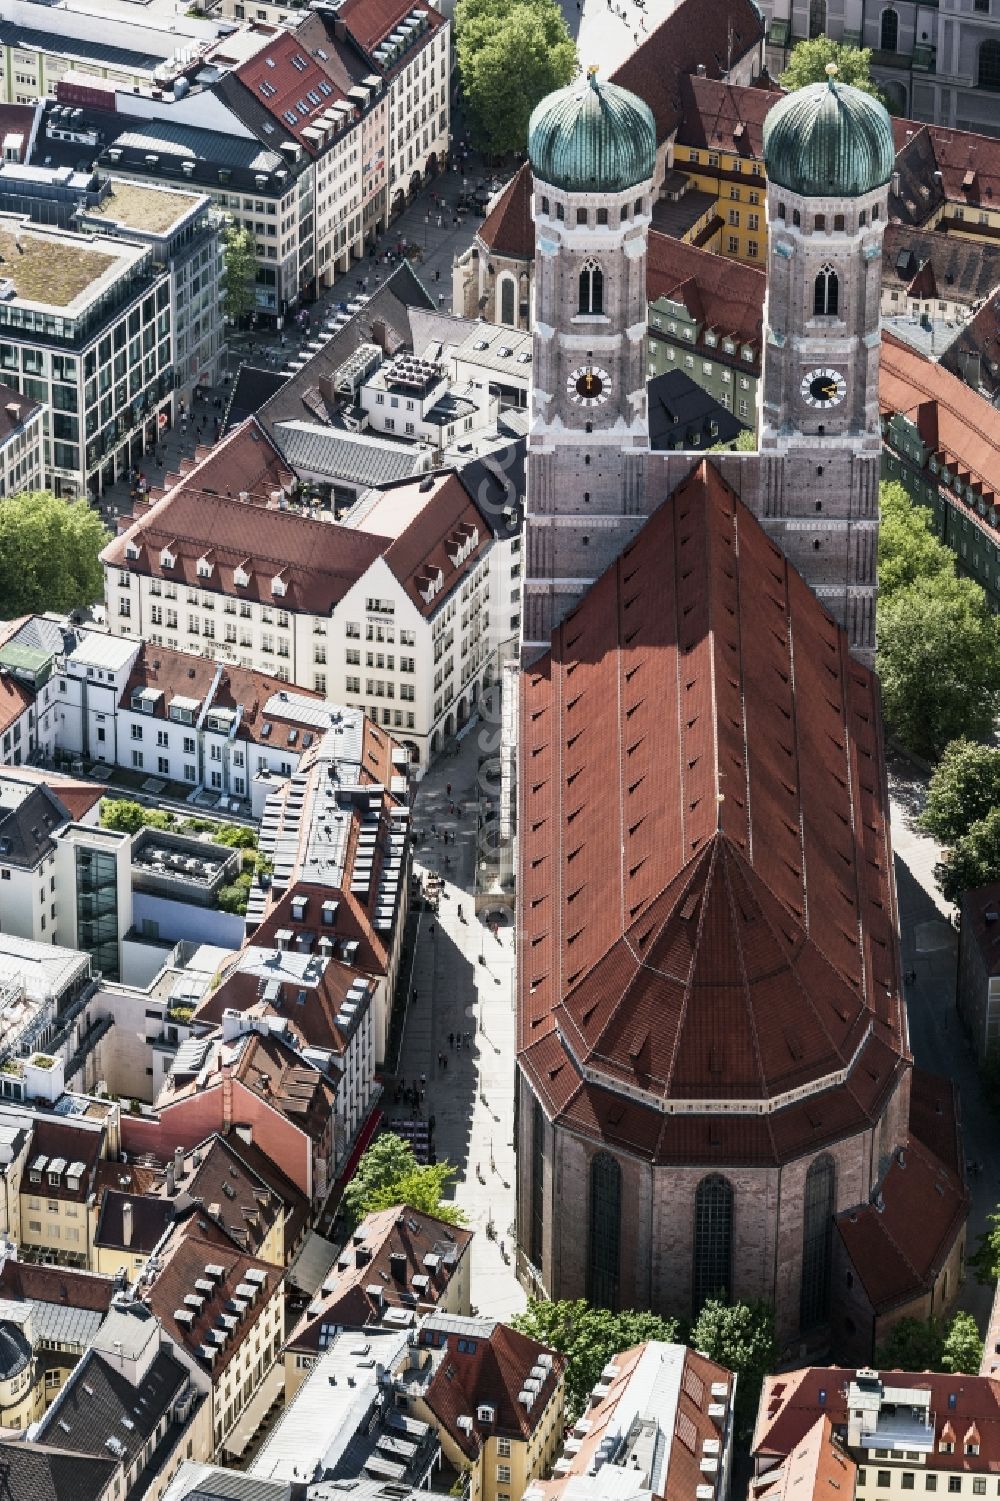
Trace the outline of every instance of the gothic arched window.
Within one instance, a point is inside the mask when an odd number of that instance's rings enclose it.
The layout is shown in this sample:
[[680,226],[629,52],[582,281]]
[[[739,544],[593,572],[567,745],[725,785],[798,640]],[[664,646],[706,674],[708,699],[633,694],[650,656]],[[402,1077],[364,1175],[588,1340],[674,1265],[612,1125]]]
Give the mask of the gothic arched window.
[[977,81],[980,88],[995,90],[1000,90],[1000,41],[991,39],[982,42],[979,48]]
[[728,1298],[731,1293],[731,1277],[733,1230],[733,1190],[728,1180],[716,1173],[702,1179],[696,1190],[693,1269],[693,1313],[696,1318],[706,1299],[718,1296]]
[[530,1255],[533,1265],[539,1269],[542,1264],[544,1239],[544,1148],[545,1116],[541,1105],[537,1098],[533,1100],[532,1119],[531,1200]]
[[514,326],[516,322],[516,313],[515,309],[516,297],[516,286],[512,277],[507,276],[501,279],[500,290],[500,322],[505,325]]
[[599,1152],[592,1158],[590,1166],[590,1192],[587,1297],[594,1305],[613,1309],[618,1307],[620,1252],[621,1196],[621,1170],[616,1160],[609,1153]]
[[603,314],[603,274],[597,262],[589,259],[581,269],[579,280],[579,313],[584,314]]
[[822,267],[816,277],[814,287],[814,316],[837,316],[839,309],[839,279],[832,265],[827,264]]
[[899,23],[898,14],[894,8],[890,7],[882,11],[881,19],[880,46],[882,51],[893,53],[897,51]]
[[831,1278],[832,1229],[835,1200],[835,1167],[832,1159],[825,1155],[814,1160],[807,1173],[805,1185],[802,1254],[802,1275],[800,1299],[800,1325],[805,1330],[823,1323],[829,1315]]

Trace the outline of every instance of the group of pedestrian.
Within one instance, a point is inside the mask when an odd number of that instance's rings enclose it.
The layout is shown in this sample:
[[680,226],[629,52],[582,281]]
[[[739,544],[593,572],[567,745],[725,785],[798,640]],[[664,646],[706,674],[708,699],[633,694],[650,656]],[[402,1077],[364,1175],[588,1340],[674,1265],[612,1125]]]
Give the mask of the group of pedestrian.
[[470,1046],[470,1033],[450,1032],[448,1035],[449,1047],[460,1051],[464,1046],[467,1050]]

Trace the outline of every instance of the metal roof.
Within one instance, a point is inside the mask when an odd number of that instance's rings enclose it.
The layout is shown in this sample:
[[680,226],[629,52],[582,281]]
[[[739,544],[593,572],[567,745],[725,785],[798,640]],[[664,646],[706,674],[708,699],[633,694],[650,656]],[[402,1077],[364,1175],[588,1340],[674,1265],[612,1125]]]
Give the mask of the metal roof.
[[253,139],[161,121],[151,121],[147,126],[139,125],[122,132],[112,143],[112,147],[139,152],[157,152],[163,155],[188,158],[217,165],[244,168],[255,172],[270,173],[285,165],[282,158]]
[[406,445],[384,438],[352,433],[299,420],[276,423],[274,436],[289,464],[297,469],[365,488],[411,477],[426,459],[426,453],[415,445]]
[[19,25],[14,22],[0,20],[0,44],[43,53],[82,59],[129,69],[138,72],[153,72],[170,54],[177,39],[170,33],[164,33],[165,49],[159,53],[145,52],[92,40],[83,36],[70,37]]

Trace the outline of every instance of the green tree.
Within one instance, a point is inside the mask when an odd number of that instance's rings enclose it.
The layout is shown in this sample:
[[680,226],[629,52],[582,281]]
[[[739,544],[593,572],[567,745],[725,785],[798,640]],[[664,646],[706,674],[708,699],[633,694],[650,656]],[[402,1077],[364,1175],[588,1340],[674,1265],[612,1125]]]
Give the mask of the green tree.
[[958,1312],[946,1329],[934,1319],[904,1318],[893,1325],[885,1342],[876,1352],[875,1363],[879,1368],[913,1371],[947,1371],[958,1373],[974,1374],[978,1372],[983,1350],[983,1343],[974,1319],[969,1313]]
[[893,1325],[885,1342],[876,1352],[876,1365],[880,1368],[914,1371],[939,1370],[941,1366],[943,1343],[941,1332],[935,1321],[910,1317],[901,1319]]
[[381,1134],[363,1155],[343,1197],[343,1207],[353,1228],[366,1214],[401,1204],[438,1217],[452,1224],[464,1223],[464,1213],[453,1203],[442,1198],[455,1173],[455,1169],[447,1162],[423,1166],[419,1164],[409,1144],[389,1130]]
[[455,13],[457,66],[464,95],[469,107],[474,135],[487,150],[498,155],[525,151],[528,125],[532,110],[544,96],[568,84],[577,70],[577,52],[557,0],[459,0]]
[[955,1373],[978,1374],[983,1354],[984,1344],[973,1316],[966,1312],[957,1312],[954,1317],[943,1342],[941,1363],[944,1370]]
[[1000,1276],[1000,1208],[989,1215],[987,1221],[989,1228],[980,1234],[976,1251],[968,1260],[968,1265],[975,1271],[978,1282],[983,1285],[992,1286]]
[[256,259],[255,242],[253,235],[248,229],[230,224],[223,233],[223,313],[236,324],[253,311],[256,304],[254,286],[256,271]]
[[70,611],[93,604],[103,595],[103,571],[99,555],[111,537],[97,513],[86,500],[66,501],[47,491],[23,492],[5,499],[0,507],[0,600],[6,618],[43,611]]
[[949,742],[964,735],[981,739],[991,731],[1000,701],[1000,622],[990,612],[982,589],[972,581],[940,573],[900,587],[878,603],[878,665],[886,718],[904,745],[920,756],[936,760]]
[[780,77],[781,86],[791,92],[810,84],[826,81],[828,64],[836,64],[838,80],[858,88],[886,102],[870,74],[872,55],[871,49],[862,49],[839,43],[824,35],[799,42],[793,49],[787,67]]
[[133,835],[143,828],[170,829],[174,823],[173,815],[166,811],[147,807],[134,800],[126,799],[102,799],[99,821],[103,827]]
[[959,903],[964,892],[997,881],[1000,877],[1000,806],[970,826],[967,832],[958,839],[935,868],[934,875],[945,897],[949,902]]
[[691,1333],[690,1344],[735,1373],[738,1377],[734,1418],[737,1432],[745,1438],[749,1436],[754,1423],[764,1377],[775,1365],[777,1354],[773,1308],[764,1301],[731,1304],[719,1299],[709,1299],[703,1305]]
[[567,1355],[566,1399],[567,1419],[571,1424],[587,1407],[590,1394],[606,1364],[617,1354],[651,1339],[673,1342],[677,1336],[677,1324],[651,1313],[633,1310],[612,1311],[593,1306],[584,1299],[557,1301],[530,1299],[524,1314],[515,1315],[510,1321],[517,1330]]
[[930,780],[927,802],[919,821],[921,828],[949,847],[967,833],[973,824],[985,818],[1000,802],[1000,749],[963,739],[949,742]]
[[756,452],[758,447],[756,433],[752,428],[743,428],[734,439],[719,442],[710,446],[707,452],[722,452],[726,451],[743,452]]
[[881,522],[879,536],[878,575],[880,599],[884,600],[901,588],[924,578],[955,575],[955,560],[953,551],[934,534],[932,513],[929,508],[915,504],[903,486],[897,482],[883,482],[880,488]]

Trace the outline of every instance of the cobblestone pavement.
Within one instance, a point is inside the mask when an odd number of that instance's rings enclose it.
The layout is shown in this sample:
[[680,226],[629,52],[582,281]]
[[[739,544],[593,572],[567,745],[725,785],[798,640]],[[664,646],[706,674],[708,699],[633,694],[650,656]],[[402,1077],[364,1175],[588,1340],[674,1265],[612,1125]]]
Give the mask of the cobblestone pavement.
[[[435,871],[444,878],[444,893],[437,915],[422,913],[411,982],[417,998],[409,1004],[401,1050],[400,1075],[410,1085],[426,1075],[425,1117],[435,1116],[435,1152],[458,1168],[454,1197],[477,1232],[472,1249],[471,1301],[483,1316],[507,1316],[525,1307],[525,1296],[513,1273],[515,1202],[513,1124],[514,1082],[514,945],[512,928],[504,927],[497,937],[474,916],[474,878],[477,842],[475,804],[480,728],[475,724],[461,743],[457,755],[443,758],[424,776],[415,801],[415,822],[422,839],[415,855],[414,871],[422,877]],[[387,1113],[407,1108],[393,1106],[391,1088],[386,1101]],[[494,1240],[485,1233],[490,1219],[496,1231]]]

